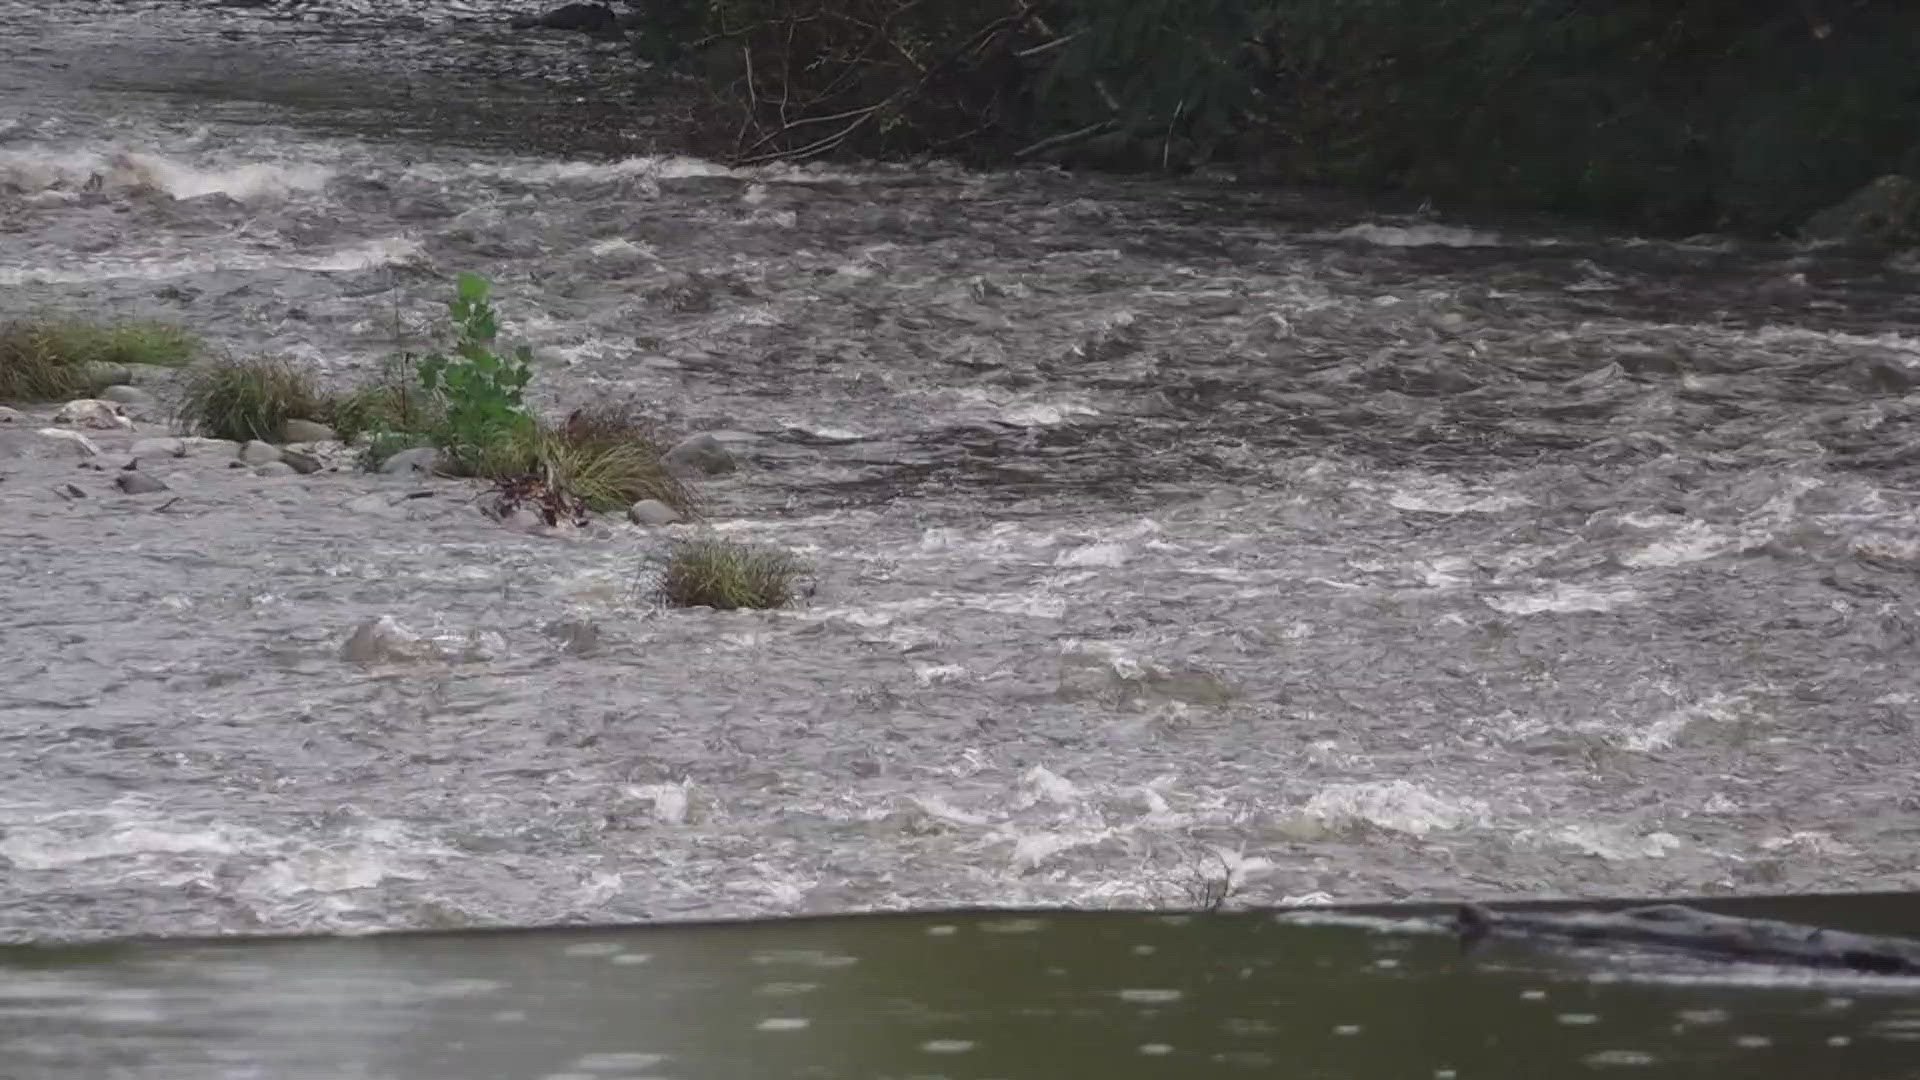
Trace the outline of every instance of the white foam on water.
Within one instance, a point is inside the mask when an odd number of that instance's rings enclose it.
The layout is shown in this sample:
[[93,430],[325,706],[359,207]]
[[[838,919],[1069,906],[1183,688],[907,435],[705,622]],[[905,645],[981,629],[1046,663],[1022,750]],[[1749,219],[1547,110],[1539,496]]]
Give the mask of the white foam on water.
[[1665,857],[1684,846],[1682,840],[1670,833],[1662,831],[1639,834],[1621,826],[1593,823],[1578,823],[1553,830],[1544,837],[1554,842],[1609,861],[1622,861]]
[[217,256],[164,253],[136,260],[123,259],[94,261],[80,267],[63,269],[0,266],[0,285],[87,283],[119,279],[165,280],[226,270],[250,271],[276,269],[293,269],[326,272],[354,271],[412,262],[422,254],[421,243],[413,237],[395,236],[357,242],[311,256],[275,255],[253,251],[237,250]]
[[1339,829],[1363,825],[1416,836],[1485,823],[1489,812],[1486,804],[1476,799],[1444,797],[1408,780],[1330,784],[1314,795],[1298,811],[1301,815]]
[[1641,595],[1637,590],[1624,586],[1605,588],[1563,583],[1537,593],[1483,597],[1483,602],[1494,610],[1513,615],[1529,615],[1545,613],[1602,612],[1639,602]]
[[1414,488],[1402,488],[1389,494],[1386,501],[1395,508],[1408,511],[1454,515],[1468,513],[1493,513],[1532,505],[1532,501],[1524,496],[1505,493],[1476,494],[1448,485],[1433,483]]
[[0,151],[0,187],[27,194],[57,191],[71,192],[93,187],[104,192],[155,191],[183,200],[220,193],[245,203],[280,198],[293,193],[319,191],[337,174],[333,168],[309,163],[254,162],[222,165],[195,165],[160,154],[123,150],[107,151],[26,147]]
[[1331,233],[1315,234],[1322,238],[1358,240],[1385,247],[1409,247],[1432,246],[1460,247],[1498,246],[1504,242],[1495,234],[1454,226],[1429,224],[1407,225],[1389,225],[1362,223]]
[[1703,700],[1674,709],[1660,715],[1639,728],[1615,733],[1614,740],[1621,748],[1637,752],[1652,752],[1670,748],[1686,729],[1701,719],[1727,723],[1739,722],[1748,706],[1745,699],[1739,695],[1716,693]]

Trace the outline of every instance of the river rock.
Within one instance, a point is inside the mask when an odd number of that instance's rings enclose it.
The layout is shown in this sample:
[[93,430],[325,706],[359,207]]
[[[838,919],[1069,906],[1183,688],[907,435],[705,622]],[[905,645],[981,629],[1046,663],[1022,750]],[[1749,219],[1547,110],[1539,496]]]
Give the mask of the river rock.
[[307,420],[294,418],[285,421],[282,432],[283,442],[292,443],[330,442],[337,440],[337,433],[327,425]]
[[1838,204],[1814,215],[1802,230],[1805,239],[1881,244],[1912,244],[1920,241],[1920,183],[1904,175],[1887,175],[1879,178]]
[[718,475],[734,472],[738,465],[731,454],[713,433],[700,433],[683,439],[663,455],[662,461],[669,471],[681,476]]
[[378,471],[384,475],[436,474],[440,467],[440,452],[434,447],[420,447],[401,451],[390,456],[380,464]]
[[634,524],[644,526],[660,526],[684,520],[679,512],[659,500],[648,499],[636,502],[628,508],[627,516]]
[[41,428],[33,432],[32,436],[14,444],[15,449],[7,456],[50,458],[56,457],[83,458],[97,456],[101,451],[88,437],[76,431],[59,428]]
[[186,441],[179,438],[147,438],[138,440],[133,444],[129,451],[134,458],[155,457],[171,457],[178,458],[187,456],[188,448]]
[[112,401],[97,399],[76,399],[63,404],[52,418],[53,423],[107,430],[133,428],[133,422],[125,416],[124,406]]
[[98,400],[125,405],[149,405],[155,403],[155,398],[151,393],[136,386],[122,384],[106,386],[97,393]]
[[88,456],[86,449],[76,445],[48,438],[39,433],[18,429],[0,430],[0,460],[26,460],[60,458],[80,458]]
[[129,494],[142,494],[168,491],[168,487],[164,482],[150,475],[134,471],[123,471],[116,478],[116,484],[122,492]]
[[253,469],[253,473],[258,476],[269,477],[296,475],[298,471],[294,466],[285,461],[270,461],[256,465]]
[[132,369],[127,364],[103,361],[91,361],[83,365],[81,370],[85,381],[95,386],[126,385],[133,381]]
[[616,31],[618,21],[614,12],[604,5],[589,3],[569,3],[538,15],[525,15],[514,17],[509,24],[516,29],[553,29],[598,34],[610,33]]
[[308,475],[319,472],[324,465],[319,457],[311,453],[283,448],[281,452],[281,461],[293,471],[303,475]]
[[349,662],[372,663],[387,661],[421,659],[430,652],[430,646],[422,637],[407,629],[391,616],[380,616],[361,623],[340,647],[340,658]]
[[282,461],[282,450],[270,443],[258,440],[250,440],[241,447],[238,453],[238,459],[245,464],[258,465]]
[[12,423],[17,422],[23,419],[24,415],[17,410],[6,406],[0,406],[0,423]]

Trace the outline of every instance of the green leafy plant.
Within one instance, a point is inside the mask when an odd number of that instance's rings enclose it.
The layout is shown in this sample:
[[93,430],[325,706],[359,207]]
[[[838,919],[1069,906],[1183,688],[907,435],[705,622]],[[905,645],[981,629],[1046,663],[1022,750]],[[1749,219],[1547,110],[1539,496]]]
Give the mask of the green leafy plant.
[[489,448],[530,428],[533,421],[524,404],[523,391],[533,375],[531,349],[523,345],[505,355],[494,350],[499,331],[498,317],[489,299],[490,284],[478,274],[462,272],[457,279],[455,296],[448,304],[457,337],[450,353],[436,352],[420,360],[417,371],[423,389],[445,402],[440,443],[456,464],[472,472],[475,463]]
[[659,600],[672,607],[704,606],[722,610],[779,608],[796,600],[796,582],[805,569],[800,560],[785,551],[719,538],[702,538],[678,542],[655,588]]

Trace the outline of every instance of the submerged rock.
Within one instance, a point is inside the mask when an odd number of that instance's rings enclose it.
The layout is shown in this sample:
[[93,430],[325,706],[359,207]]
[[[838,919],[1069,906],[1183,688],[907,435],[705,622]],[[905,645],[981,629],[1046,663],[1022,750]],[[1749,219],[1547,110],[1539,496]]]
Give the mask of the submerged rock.
[[1838,204],[1814,215],[1802,230],[1806,239],[1902,245],[1920,243],[1920,183],[1904,175],[1889,175],[1881,177]]
[[430,652],[430,647],[424,639],[406,628],[391,616],[384,615],[362,622],[340,647],[340,658],[346,661],[364,663],[400,660],[413,660],[422,658]]
[[637,525],[646,526],[658,526],[683,521],[680,513],[659,500],[648,499],[636,502],[628,508],[627,515],[630,521]]
[[601,34],[616,32],[619,20],[611,9],[601,4],[583,3],[569,3],[541,14],[516,16],[509,22],[514,29],[549,29]]
[[281,453],[281,461],[292,471],[304,475],[319,472],[324,465],[317,455],[295,450],[283,449]]
[[122,384],[106,386],[97,393],[98,400],[125,405],[152,405],[156,399],[150,392],[135,386]]
[[123,492],[129,494],[141,494],[161,492],[171,490],[164,482],[147,474],[134,471],[125,471],[116,476],[116,486]]
[[241,446],[238,457],[241,462],[252,465],[261,465],[282,460],[282,451],[271,444],[260,440],[252,440]]
[[432,447],[421,447],[401,451],[390,456],[380,464],[378,471],[384,475],[432,474],[439,472],[441,460],[439,451]]
[[133,421],[125,415],[124,406],[116,402],[98,399],[77,399],[65,403],[52,417],[53,423],[108,430],[133,428]]
[[26,438],[8,439],[0,443],[0,456],[27,458],[75,457],[92,457],[100,454],[98,446],[80,432],[59,428],[40,428]]
[[681,440],[663,456],[662,461],[668,469],[678,475],[722,475],[736,471],[737,464],[733,456],[713,433],[700,433]]
[[283,423],[282,441],[288,443],[330,442],[337,440],[337,433],[328,425],[302,419],[289,419]]

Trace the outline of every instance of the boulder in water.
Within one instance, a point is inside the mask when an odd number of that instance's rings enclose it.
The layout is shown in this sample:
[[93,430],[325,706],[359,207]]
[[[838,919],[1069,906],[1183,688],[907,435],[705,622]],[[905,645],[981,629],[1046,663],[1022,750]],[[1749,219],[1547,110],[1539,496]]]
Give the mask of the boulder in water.
[[617,32],[619,22],[614,12],[603,4],[585,3],[569,3],[538,15],[523,15],[510,20],[514,29],[547,29],[573,31],[594,34],[608,34]]
[[124,415],[124,406],[116,402],[97,399],[77,399],[65,403],[52,417],[53,422],[59,424],[69,424],[97,429],[117,429],[132,428],[133,422]]
[[1920,243],[1920,182],[1903,175],[1887,175],[1877,179],[1842,202],[1816,214],[1809,220],[1803,230],[1805,239],[1905,246]]

